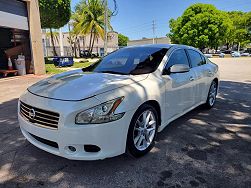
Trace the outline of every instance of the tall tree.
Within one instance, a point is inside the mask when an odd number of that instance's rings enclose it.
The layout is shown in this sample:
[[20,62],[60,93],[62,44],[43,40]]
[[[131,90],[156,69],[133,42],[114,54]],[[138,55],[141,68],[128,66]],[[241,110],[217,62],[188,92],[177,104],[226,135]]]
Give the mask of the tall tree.
[[251,42],[251,12],[247,13],[239,11],[230,11],[232,12],[228,12],[228,15],[230,19],[231,19],[233,23],[233,27],[231,31],[228,36],[232,40],[228,41],[234,45],[234,44],[238,46],[238,48],[239,50],[241,46],[245,46],[247,44]]
[[50,30],[51,39],[53,47],[53,52],[55,57],[57,54],[55,47],[55,45],[52,28],[57,29],[61,28],[62,27],[69,22],[71,14],[71,10],[70,3],[71,5],[71,0],[39,0],[39,5],[41,17],[41,22],[42,28],[49,28]]
[[[93,48],[95,40],[100,36],[103,40],[105,36],[105,34],[104,27],[105,29],[104,17],[105,9],[104,2],[100,0],[83,0],[75,7],[75,11],[72,17],[73,23],[73,27],[74,33],[76,33],[80,35],[85,35],[90,34],[89,49],[89,53],[92,53]],[[108,28],[112,30],[112,28],[110,22],[111,15],[111,11],[109,9]]]
[[202,50],[206,47],[217,48],[224,40],[226,36],[229,32],[232,26],[232,22],[224,11],[217,10],[215,6],[208,4],[203,4],[199,3],[191,6],[186,9],[181,17],[179,17],[175,20],[176,19],[171,19],[169,23],[171,30],[169,36],[174,43],[180,43],[190,45],[198,48]]
[[121,46],[127,46],[127,42],[129,41],[129,38],[126,36],[122,34],[118,34],[118,45]]

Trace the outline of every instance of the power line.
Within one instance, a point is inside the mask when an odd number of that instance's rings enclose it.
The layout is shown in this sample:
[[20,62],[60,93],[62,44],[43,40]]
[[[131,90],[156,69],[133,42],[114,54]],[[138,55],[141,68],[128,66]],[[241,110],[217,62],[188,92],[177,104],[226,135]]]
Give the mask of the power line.
[[135,28],[139,28],[147,26],[151,26],[153,24],[150,22],[146,22],[138,25],[130,26],[128,26],[123,28],[123,27],[119,29],[121,30],[125,30],[123,31],[130,30]]
[[129,30],[124,30],[118,29],[117,31],[121,33],[125,33],[135,31],[135,32],[138,31],[139,32],[143,30],[148,30],[152,31],[152,25],[147,26],[138,28],[133,28]]

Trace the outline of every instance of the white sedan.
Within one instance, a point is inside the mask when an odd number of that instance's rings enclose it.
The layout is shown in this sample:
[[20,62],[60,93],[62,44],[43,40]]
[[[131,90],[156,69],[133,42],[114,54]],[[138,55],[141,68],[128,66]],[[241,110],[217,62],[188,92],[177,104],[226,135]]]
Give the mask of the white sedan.
[[180,45],[145,45],[124,48],[110,54],[88,68],[62,73],[41,81],[30,87],[20,98],[18,108],[18,114],[21,131],[28,141],[39,148],[56,155],[75,160],[95,160],[116,156],[126,152],[136,157],[142,156],[152,149],[158,132],[162,131],[169,123],[200,105],[210,108],[214,106],[219,85],[219,75],[218,66],[211,62],[199,51],[192,47]]

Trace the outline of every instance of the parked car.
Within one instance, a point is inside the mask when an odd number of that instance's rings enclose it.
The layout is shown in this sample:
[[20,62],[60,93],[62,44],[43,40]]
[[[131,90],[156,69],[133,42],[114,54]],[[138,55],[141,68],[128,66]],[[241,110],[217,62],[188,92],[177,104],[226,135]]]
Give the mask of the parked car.
[[223,53],[219,53],[219,57],[222,58],[226,57],[225,56],[225,54]]
[[178,45],[149,45],[124,48],[110,54],[88,68],[71,71],[53,76],[37,83],[30,87],[19,99],[18,115],[21,131],[30,143],[45,151],[70,159],[79,160],[96,160],[116,156],[127,152],[136,157],[142,156],[152,150],[158,132],[162,131],[169,123],[200,105],[204,105],[205,108],[212,108],[215,103],[219,85],[219,75],[218,66],[210,61],[199,51],[193,47]]
[[91,53],[87,50],[80,50],[80,57],[83,58],[93,58],[98,57],[98,55],[94,53]]
[[236,51],[233,51],[231,54],[232,57],[241,57],[240,53]]
[[204,54],[204,56],[208,58],[212,58],[213,56],[213,54]]
[[247,52],[243,52],[239,54],[242,56],[250,57],[249,56],[251,55]]
[[231,54],[233,52],[230,50],[223,50],[222,53],[227,54]]

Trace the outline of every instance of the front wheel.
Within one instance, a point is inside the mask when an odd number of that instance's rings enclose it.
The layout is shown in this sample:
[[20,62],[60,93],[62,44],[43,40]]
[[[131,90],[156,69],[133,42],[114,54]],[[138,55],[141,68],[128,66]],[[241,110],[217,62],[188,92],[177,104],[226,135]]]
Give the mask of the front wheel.
[[208,109],[212,108],[214,105],[216,100],[217,92],[217,85],[216,81],[213,81],[211,84],[208,95],[207,100],[206,104],[205,102],[205,107]]
[[136,157],[140,157],[144,155],[150,151],[154,145],[155,140],[158,127],[158,115],[156,110],[151,106],[146,104],[146,105],[141,106],[136,112],[132,119],[128,132],[127,141],[127,150],[132,156]]

